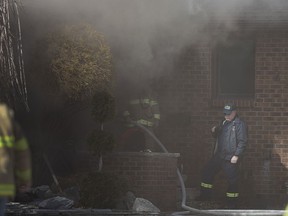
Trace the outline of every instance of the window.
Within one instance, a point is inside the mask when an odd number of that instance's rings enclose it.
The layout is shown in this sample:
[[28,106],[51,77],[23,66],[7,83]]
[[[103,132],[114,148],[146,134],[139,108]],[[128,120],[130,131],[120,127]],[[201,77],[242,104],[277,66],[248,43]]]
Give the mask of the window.
[[214,59],[214,68],[215,72],[214,83],[214,97],[217,98],[231,98],[229,99],[253,98],[255,91],[255,80],[254,57],[254,41],[248,40],[233,40],[228,43],[219,45],[215,48]]

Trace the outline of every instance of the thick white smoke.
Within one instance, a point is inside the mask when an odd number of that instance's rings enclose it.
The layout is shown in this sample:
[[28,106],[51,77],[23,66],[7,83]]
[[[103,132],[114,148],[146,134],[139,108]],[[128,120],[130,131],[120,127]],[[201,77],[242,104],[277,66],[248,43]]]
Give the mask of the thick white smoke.
[[[275,10],[280,10],[288,1],[282,0],[167,0],[60,0],[22,0],[25,13],[26,24],[29,23],[28,25],[32,41],[26,41],[27,44],[33,43],[33,39],[47,33],[57,25],[81,22],[88,22],[94,25],[98,31],[103,32],[110,44],[113,50],[115,58],[115,68],[118,78],[122,77],[130,82],[139,82],[152,77],[165,75],[172,69],[173,63],[173,58],[179,54],[183,48],[196,44],[201,40],[209,40],[210,35],[202,32],[212,20],[215,25],[224,26],[227,32],[237,30],[238,27],[234,21],[240,16],[245,16],[249,10],[257,10],[262,9],[268,12]],[[221,36],[222,39],[226,37]]]

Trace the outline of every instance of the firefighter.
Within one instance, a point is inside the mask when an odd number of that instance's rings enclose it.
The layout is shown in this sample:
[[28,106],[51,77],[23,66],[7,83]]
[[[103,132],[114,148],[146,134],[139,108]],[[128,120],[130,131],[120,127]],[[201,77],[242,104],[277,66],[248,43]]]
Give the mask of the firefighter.
[[201,184],[201,194],[196,200],[210,200],[213,187],[213,181],[216,174],[221,170],[223,170],[227,177],[228,183],[228,188],[226,193],[227,207],[232,209],[237,207],[237,202],[239,198],[238,184],[239,178],[239,163],[247,144],[247,127],[245,123],[240,119],[237,113],[236,107],[232,104],[226,104],[223,110],[224,118],[218,126],[214,126],[211,130],[212,134],[216,139],[216,142],[213,156],[205,167],[203,172]]
[[31,172],[30,153],[27,141],[22,132],[19,125],[13,120],[13,114],[11,110],[4,104],[0,104],[0,216],[5,215],[5,205],[7,201],[15,196],[16,191],[22,193],[28,191],[31,185]]
[[151,132],[154,134],[154,130],[158,127],[160,119],[159,105],[152,92],[148,89],[144,89],[131,98],[127,105],[126,109],[123,113],[124,118],[126,126],[128,129],[122,136],[122,143],[128,140],[128,138],[137,133],[144,138],[144,142],[143,146],[140,146],[136,149],[136,147],[131,147],[135,149],[133,150],[142,150],[150,152],[155,151],[157,147],[154,142],[154,139],[146,132],[134,125],[131,121],[134,121],[144,126]]

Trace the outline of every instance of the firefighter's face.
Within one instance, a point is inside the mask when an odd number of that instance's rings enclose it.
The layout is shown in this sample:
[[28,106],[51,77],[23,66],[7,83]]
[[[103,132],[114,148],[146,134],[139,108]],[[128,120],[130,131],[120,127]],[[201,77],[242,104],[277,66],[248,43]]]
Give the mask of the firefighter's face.
[[235,110],[230,113],[232,114],[226,115],[228,114],[224,114],[225,116],[225,120],[227,121],[231,121],[235,118],[236,114],[236,110]]

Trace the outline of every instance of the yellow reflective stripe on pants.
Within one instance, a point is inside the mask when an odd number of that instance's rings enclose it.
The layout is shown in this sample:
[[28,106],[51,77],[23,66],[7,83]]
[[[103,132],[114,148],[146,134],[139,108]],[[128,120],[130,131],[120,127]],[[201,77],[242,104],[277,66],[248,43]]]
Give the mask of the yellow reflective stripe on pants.
[[28,148],[28,143],[26,138],[22,138],[18,140],[15,142],[15,149],[19,151],[27,150]]
[[211,184],[203,183],[202,181],[201,186],[201,187],[205,188],[209,188],[209,189],[213,188],[213,185]]
[[15,192],[15,185],[13,184],[0,184],[0,196],[14,196]]
[[15,171],[15,175],[20,179],[24,181],[30,181],[31,179],[32,173],[31,169],[26,169],[28,170],[17,170]]
[[235,198],[239,197],[239,193],[226,193],[226,196],[230,198]]

